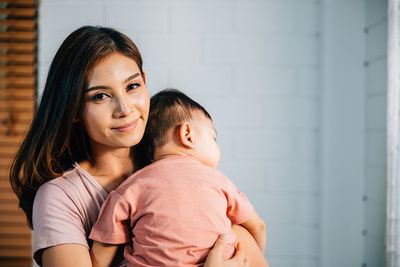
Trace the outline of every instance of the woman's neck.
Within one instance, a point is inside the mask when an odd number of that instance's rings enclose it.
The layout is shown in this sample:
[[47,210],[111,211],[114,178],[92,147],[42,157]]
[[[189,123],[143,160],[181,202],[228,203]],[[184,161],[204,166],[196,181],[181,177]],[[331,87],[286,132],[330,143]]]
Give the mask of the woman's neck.
[[130,175],[134,172],[134,165],[130,155],[130,149],[123,148],[125,149],[114,149],[111,151],[98,151],[93,153],[94,157],[94,162],[84,161],[79,163],[81,167],[87,171],[109,192],[116,188],[121,183]]

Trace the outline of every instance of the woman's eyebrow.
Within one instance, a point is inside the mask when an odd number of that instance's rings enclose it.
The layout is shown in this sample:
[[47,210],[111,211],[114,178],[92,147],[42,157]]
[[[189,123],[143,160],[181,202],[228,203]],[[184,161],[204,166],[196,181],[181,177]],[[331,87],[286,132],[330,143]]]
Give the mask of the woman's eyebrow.
[[125,84],[126,83],[140,75],[140,73],[136,73],[132,75],[125,80]]
[[[107,86],[100,85],[98,86],[89,87],[87,90],[84,90],[87,92],[100,89],[107,90],[111,89],[111,87]],[[140,76],[140,73],[136,73],[132,75],[127,78],[124,82],[125,83],[126,83],[134,79],[139,76]]]
[[90,91],[102,89],[103,90],[110,90],[111,88],[111,87],[99,85],[100,86],[94,86],[89,88],[85,90],[85,92],[89,92]]

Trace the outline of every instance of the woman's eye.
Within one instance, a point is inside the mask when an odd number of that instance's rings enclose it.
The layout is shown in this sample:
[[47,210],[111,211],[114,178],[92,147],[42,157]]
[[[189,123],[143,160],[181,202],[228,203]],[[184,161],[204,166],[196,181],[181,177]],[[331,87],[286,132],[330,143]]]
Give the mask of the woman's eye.
[[128,90],[134,90],[140,86],[140,84],[138,83],[131,83],[133,84],[129,84],[127,87]]
[[107,98],[108,97],[107,94],[103,93],[97,93],[99,94],[95,94],[92,98],[93,101],[98,102],[103,100]]

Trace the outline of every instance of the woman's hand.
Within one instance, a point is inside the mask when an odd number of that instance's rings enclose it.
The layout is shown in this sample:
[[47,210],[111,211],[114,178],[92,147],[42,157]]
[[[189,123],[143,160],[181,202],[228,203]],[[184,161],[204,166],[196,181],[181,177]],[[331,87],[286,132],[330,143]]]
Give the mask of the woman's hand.
[[249,264],[244,253],[241,248],[239,243],[236,249],[235,255],[230,259],[225,261],[223,256],[225,247],[229,245],[225,242],[224,235],[220,235],[216,242],[215,243],[213,248],[210,252],[204,265],[204,267],[249,267]]

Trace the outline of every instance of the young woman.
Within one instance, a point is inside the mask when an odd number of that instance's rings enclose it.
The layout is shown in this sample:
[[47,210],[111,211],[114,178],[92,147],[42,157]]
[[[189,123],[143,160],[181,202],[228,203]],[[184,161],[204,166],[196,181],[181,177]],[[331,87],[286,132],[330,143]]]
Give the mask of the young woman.
[[[134,147],[142,139],[149,110],[149,96],[141,55],[134,43],[127,36],[110,28],[85,26],[71,33],[62,44],[55,56],[50,68],[41,101],[30,128],[12,164],[10,176],[11,185],[20,200],[20,206],[27,215],[28,221],[34,232],[33,246],[35,259],[38,264],[44,266],[91,266],[89,251],[91,244],[88,238],[91,229],[97,218],[101,205],[110,191],[114,189],[128,176],[139,168],[135,160],[141,156],[134,152]],[[216,247],[217,253],[211,253],[206,263],[216,267],[225,265],[236,266],[243,266],[247,264],[241,250],[232,260],[224,262],[218,252],[221,245]],[[245,239],[249,235],[239,228],[237,237]],[[248,250],[252,250],[251,240]]]

